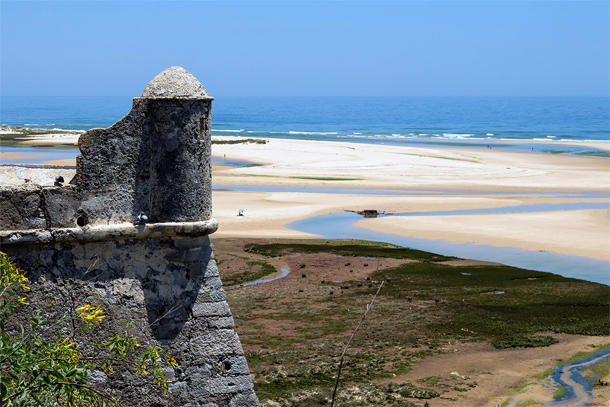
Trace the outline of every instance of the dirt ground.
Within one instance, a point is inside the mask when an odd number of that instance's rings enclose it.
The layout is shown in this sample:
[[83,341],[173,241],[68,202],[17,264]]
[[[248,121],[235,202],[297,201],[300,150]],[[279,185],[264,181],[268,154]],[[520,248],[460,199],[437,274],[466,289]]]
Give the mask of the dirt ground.
[[[379,268],[394,267],[410,260],[349,257],[327,254],[292,254],[268,259],[243,249],[247,243],[265,243],[269,240],[221,238],[213,240],[215,254],[223,280],[237,269],[248,273],[247,262],[266,260],[278,269],[287,268],[291,271],[286,277],[267,283],[227,291],[228,300],[237,323],[237,330],[246,352],[273,352],[273,345],[258,342],[252,338],[269,337],[284,337],[298,342],[304,325],[302,321],[273,318],[284,309],[301,306],[313,309],[326,306],[324,302],[331,295],[339,296],[350,288],[347,283],[375,287],[376,282],[369,278],[370,274]],[[445,342],[437,353],[417,362],[408,373],[375,382],[379,384],[391,382],[399,384],[409,382],[421,387],[432,388],[440,393],[440,397],[428,400],[430,406],[438,407],[453,406],[496,406],[504,402],[518,386],[540,380],[540,375],[579,352],[590,350],[610,343],[610,338],[560,334],[549,334],[560,342],[547,347],[501,350],[495,349],[489,343],[452,341]],[[272,298],[262,306],[247,307],[241,304],[256,298]],[[447,263],[454,265],[477,264],[480,262],[469,260],[457,260]],[[364,311],[360,309],[345,317],[354,320]],[[321,324],[311,322],[308,329],[319,329]],[[351,332],[351,328],[342,333],[346,340]],[[419,307],[425,313],[425,304]],[[374,315],[368,318],[380,318]]]

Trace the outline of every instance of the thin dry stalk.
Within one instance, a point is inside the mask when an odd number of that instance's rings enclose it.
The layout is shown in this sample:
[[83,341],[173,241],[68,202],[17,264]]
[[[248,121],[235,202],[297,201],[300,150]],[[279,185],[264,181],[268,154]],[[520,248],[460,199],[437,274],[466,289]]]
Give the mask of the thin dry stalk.
[[344,349],[340,359],[339,368],[335,385],[331,402],[331,407],[334,407],[335,398],[340,378],[341,371],[344,358],[346,352],[350,345],[353,338],[363,322],[366,316],[372,307],[375,300],[385,282],[386,281],[382,281],[379,287],[370,304],[367,304],[367,308],[359,323],[353,332],[347,344]]

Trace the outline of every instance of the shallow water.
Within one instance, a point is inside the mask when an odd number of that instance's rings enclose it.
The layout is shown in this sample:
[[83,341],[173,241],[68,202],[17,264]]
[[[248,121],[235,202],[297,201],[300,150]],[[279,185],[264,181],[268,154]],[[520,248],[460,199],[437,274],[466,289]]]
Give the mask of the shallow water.
[[70,159],[74,159],[81,152],[77,149],[34,148],[24,147],[0,146],[0,152],[5,153],[17,153],[18,157],[4,157],[0,158],[0,164],[42,164],[51,160]]
[[380,215],[383,216],[440,216],[463,215],[488,214],[526,213],[537,212],[567,210],[609,209],[610,209],[610,203],[604,202],[595,203],[587,202],[580,202],[578,203],[564,203],[554,204],[550,203],[521,205],[506,207],[460,210],[444,211],[422,212],[397,213],[389,215]]
[[[593,384],[599,377],[588,380],[583,377],[583,370],[587,367],[601,362],[605,360],[610,360],[610,347],[599,351],[589,356],[557,367],[553,370],[552,377],[553,381],[566,389],[566,394],[544,405],[544,407],[556,407],[572,405],[588,405],[594,399],[594,395],[592,391]],[[584,390],[588,396],[588,401],[581,404],[577,404],[572,401],[577,397],[577,390],[570,383],[565,381],[562,376],[564,372],[569,373],[569,378]]]
[[281,268],[282,275],[278,276],[268,279],[261,279],[251,282],[246,283],[232,287],[224,288],[224,290],[230,290],[237,289],[243,287],[261,284],[270,282],[286,277],[290,272],[290,270],[286,268]]
[[[291,223],[288,227],[331,238],[348,238],[383,241],[446,255],[498,262],[513,266],[556,273],[568,277],[573,277],[606,284],[610,284],[610,263],[584,257],[568,256],[543,252],[537,252],[467,243],[457,244],[439,240],[418,239],[374,232],[353,226],[352,223],[359,219],[357,214],[349,213],[339,213],[316,217]],[[213,190],[315,193],[412,196],[433,195],[441,196],[456,195],[472,195],[541,196],[553,198],[608,198],[608,191],[557,191],[549,192],[527,191],[471,191],[444,189],[356,188],[327,186],[321,187],[295,186],[239,185],[223,185],[215,184]],[[548,204],[522,205],[510,207],[464,210],[392,214],[392,216],[427,216],[529,212],[557,210],[592,209],[608,209],[608,203],[568,203],[566,204]],[[47,149],[0,146],[0,151],[21,153],[27,156],[20,158],[2,158],[0,164],[40,164],[50,160],[74,158],[79,154],[78,150]],[[251,162],[212,157],[212,163],[239,166],[253,165]]]
[[[47,161],[63,159],[74,159],[80,154],[80,150],[75,146],[71,146],[64,148],[42,148],[22,147],[6,146],[0,145],[0,152],[5,153],[17,153],[20,155],[14,158],[2,157],[0,160],[0,164],[25,164],[29,165],[36,164],[41,164]],[[229,159],[218,157],[212,157],[212,164],[227,165],[237,167],[242,167],[258,165],[248,161]]]
[[392,234],[376,232],[354,226],[353,223],[364,218],[354,213],[346,212],[340,212],[331,214],[314,217],[289,223],[287,227],[295,230],[322,236],[328,239],[357,239],[392,243],[401,246],[445,255],[478,260],[496,262],[516,267],[554,273],[567,277],[577,278],[610,285],[610,262],[592,259],[585,257],[561,255],[556,253],[529,251],[508,247],[499,247],[469,243],[453,243],[441,240],[420,239]]
[[223,165],[227,165],[237,167],[259,166],[258,165],[260,164],[255,164],[249,161],[230,159],[212,156],[211,160],[213,164]]

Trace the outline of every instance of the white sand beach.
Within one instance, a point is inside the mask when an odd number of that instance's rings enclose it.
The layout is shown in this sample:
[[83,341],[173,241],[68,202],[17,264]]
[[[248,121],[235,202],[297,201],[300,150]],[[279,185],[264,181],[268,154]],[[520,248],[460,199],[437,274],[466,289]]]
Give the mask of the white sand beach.
[[[229,185],[319,186],[338,188],[347,187],[397,189],[417,189],[417,194],[406,196],[377,194],[367,195],[352,195],[325,193],[215,191],[213,195],[214,215],[221,223],[217,236],[248,237],[256,236],[283,237],[304,237],[308,235],[285,228],[286,224],[294,220],[345,210],[379,209],[389,212],[425,212],[502,207],[546,203],[609,202],[608,193],[602,198],[578,198],[549,196],[544,193],[567,191],[610,191],[609,160],[592,157],[566,156],[518,152],[501,149],[427,148],[390,146],[377,144],[343,143],[297,140],[270,140],[268,144],[214,144],[213,155],[230,159],[245,160],[266,165],[254,167],[229,167],[215,168],[214,184]],[[432,217],[386,217],[359,221],[355,225],[373,230],[420,238],[516,247],[527,250],[546,251],[610,261],[610,223],[607,210],[597,209],[508,214],[459,215]],[[453,190],[450,195],[438,196],[437,190]],[[245,209],[245,216],[237,217],[238,209]],[[518,194],[522,191],[533,192],[529,194]]]
[[[514,207],[533,204],[610,203],[610,161],[603,158],[555,155],[500,149],[474,149],[443,147],[403,147],[375,144],[325,142],[302,140],[269,140],[268,144],[214,144],[211,151],[215,157],[253,162],[262,166],[213,165],[213,184],[226,187],[213,191],[213,216],[220,222],[216,237],[294,238],[311,238],[317,236],[287,228],[287,224],[296,220],[347,210],[375,209],[390,212],[424,212]],[[355,221],[357,226],[377,231],[419,238],[473,243],[581,256],[610,261],[610,225],[608,208],[507,213],[414,217],[389,216]],[[423,377],[449,375],[454,370],[475,375],[479,384],[476,389],[465,394],[462,401],[475,405],[494,405],[505,400],[513,388],[557,364],[557,354],[572,355],[581,350],[609,343],[607,337],[583,337],[572,335],[555,335],[561,342],[548,348],[501,351],[492,349],[488,344],[466,344],[456,353],[426,359],[407,375],[396,380],[416,380]],[[26,181],[49,186],[58,171],[1,166],[0,177],[3,185],[19,185]],[[279,187],[278,192],[251,192],[229,189],[239,185]],[[281,191],[285,186],[330,188],[324,191],[308,192]],[[481,372],[502,365],[501,375],[486,375]],[[358,188],[371,193],[339,193],[342,188]],[[53,160],[45,164],[74,165],[74,160]],[[74,170],[62,168],[60,173],[68,180],[74,175]],[[598,192],[590,197],[573,195],[570,191]],[[451,401],[437,400],[438,405],[453,405]],[[597,143],[606,151],[610,143]],[[57,136],[48,141],[55,143],[64,136]],[[246,216],[236,216],[241,208]],[[39,144],[44,140],[41,136],[35,141]],[[76,141],[71,135],[66,140]]]
[[[425,212],[507,207],[543,203],[610,202],[610,161],[604,158],[545,154],[498,148],[416,147],[324,141],[271,139],[265,144],[245,143],[212,145],[212,154],[217,157],[264,165],[241,167],[220,164],[213,166],[213,184],[218,185],[255,185],[325,187],[324,193],[284,192],[254,192],[215,190],[213,194],[213,214],[220,224],[216,237],[316,237],[309,234],[289,229],[284,225],[299,219],[346,210],[376,209],[388,212]],[[410,237],[510,247],[610,260],[610,221],[607,209],[583,210],[556,210],[544,212],[414,217],[387,217],[357,221],[356,226]],[[28,140],[38,143],[77,143],[74,133],[28,136]],[[597,191],[603,193],[595,198],[573,198],[548,192]],[[10,167],[2,167],[2,184],[18,184],[24,181],[14,175]],[[34,170],[27,170],[19,175],[39,183],[52,182],[51,172],[45,177],[37,177]],[[341,188],[363,188],[371,192],[367,194],[338,193]],[[74,165],[74,160],[52,160],[45,164]],[[610,143],[596,142],[595,146],[608,151]],[[392,195],[378,189],[403,191]],[[70,170],[62,170],[65,179],[71,178]],[[245,216],[237,216],[239,209],[244,209]],[[233,138],[213,136],[219,140],[229,140]],[[439,190],[450,192],[439,196]]]

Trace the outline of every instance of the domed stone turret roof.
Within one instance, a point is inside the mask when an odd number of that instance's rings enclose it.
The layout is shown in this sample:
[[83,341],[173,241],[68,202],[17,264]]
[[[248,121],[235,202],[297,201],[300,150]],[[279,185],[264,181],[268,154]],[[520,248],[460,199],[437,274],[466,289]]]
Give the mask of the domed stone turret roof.
[[174,66],[164,70],[149,82],[142,94],[141,98],[164,99],[204,99],[213,100],[201,83],[191,74],[183,68],[178,66]]

